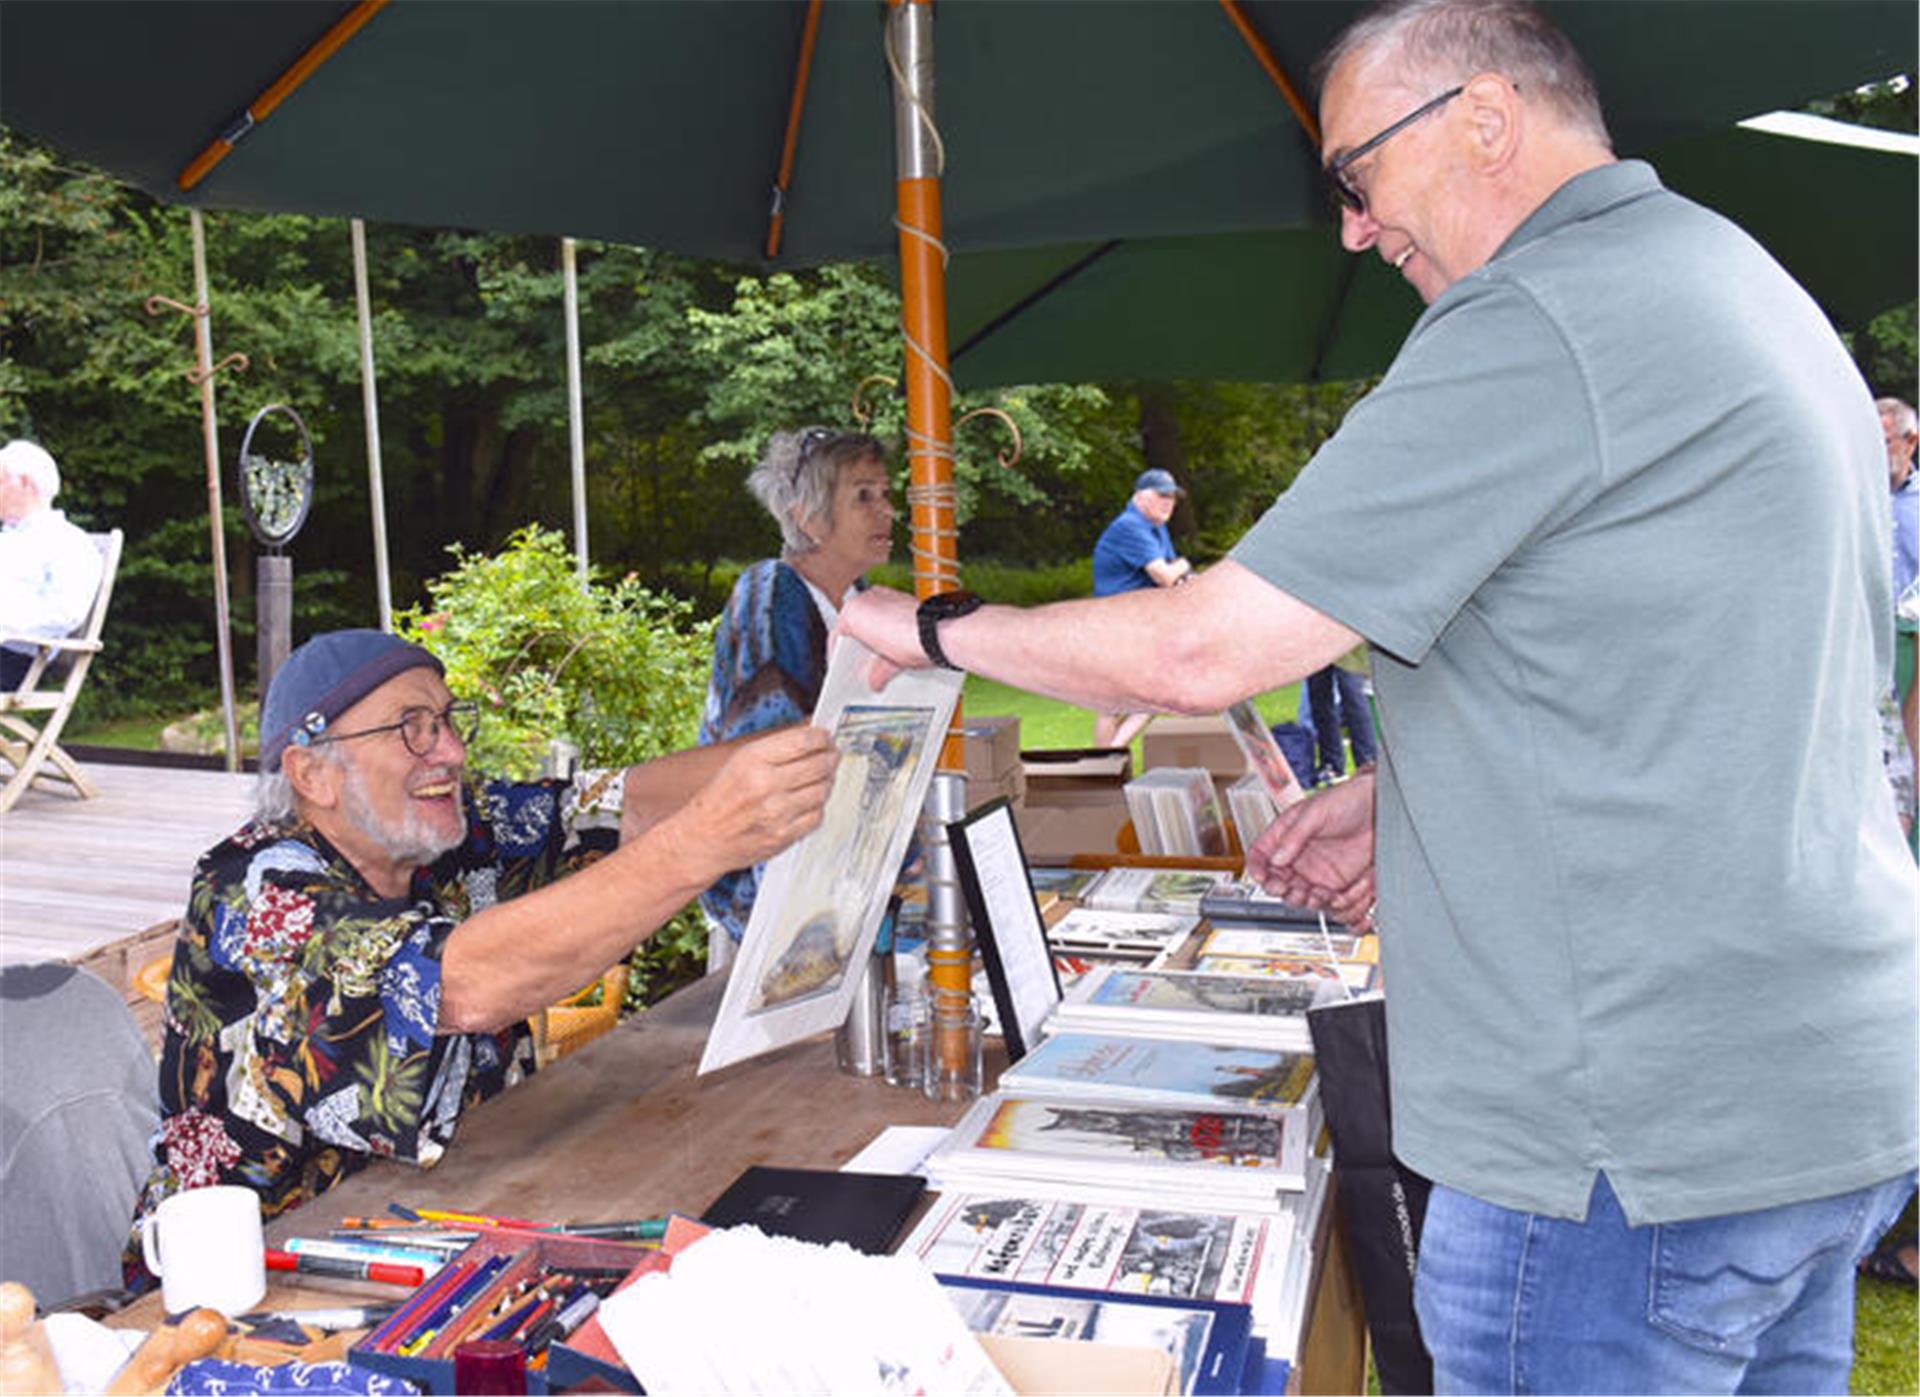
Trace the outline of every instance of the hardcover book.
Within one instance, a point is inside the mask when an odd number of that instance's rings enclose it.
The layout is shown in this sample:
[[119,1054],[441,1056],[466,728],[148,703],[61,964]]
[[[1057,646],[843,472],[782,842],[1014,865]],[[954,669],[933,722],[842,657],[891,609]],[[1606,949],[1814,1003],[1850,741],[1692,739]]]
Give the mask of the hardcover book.
[[1312,1051],[1305,1013],[1314,1004],[1346,997],[1338,983],[1182,971],[1105,967],[1076,982],[1048,1022],[1048,1033],[1082,1031],[1179,1038],[1308,1052]]
[[1307,1054],[1211,1043],[1079,1033],[1054,1034],[1000,1077],[1001,1090],[1053,1095],[1070,1092],[1089,1098],[1119,1097],[1136,1102],[1205,1108],[1286,1110],[1308,1106],[1317,1092],[1314,1058]]
[[1269,1112],[1142,1106],[1118,1100],[1071,1099],[999,1092],[978,1100],[927,1160],[928,1170],[944,1184],[1034,1178],[1178,1190],[1198,1190],[1251,1207],[1270,1206],[1278,1191],[1303,1191],[1309,1143],[1304,1119]]
[[1083,907],[1098,910],[1173,913],[1198,917],[1202,898],[1210,891],[1230,879],[1230,874],[1219,870],[1192,870],[1138,867],[1116,867],[1105,871],[1081,899]]
[[943,1194],[899,1249],[922,1259],[936,1274],[1003,1283],[1024,1283],[1124,1295],[1149,1294],[1179,1299],[1253,1305],[1257,1325],[1279,1297],[1294,1244],[1296,1219],[1293,1210],[1244,1215],[1040,1197],[1008,1191]]
[[1324,936],[1316,930],[1265,928],[1250,926],[1216,926],[1201,943],[1200,954],[1205,956],[1261,958],[1272,957],[1327,958],[1329,954],[1336,960],[1362,960],[1360,938],[1347,931],[1336,931]]
[[765,1233],[819,1243],[843,1242],[868,1255],[887,1255],[900,1229],[925,1192],[925,1179],[916,1175],[830,1171],[755,1165],[748,1167],[702,1214],[701,1221],[715,1229],[750,1223]]
[[[1216,922],[1228,921],[1318,927],[1323,915],[1314,909],[1299,906],[1269,894],[1249,877],[1235,880],[1225,880],[1204,892],[1199,909],[1200,914]],[[1326,918],[1329,928],[1341,929],[1341,925],[1336,919]]]

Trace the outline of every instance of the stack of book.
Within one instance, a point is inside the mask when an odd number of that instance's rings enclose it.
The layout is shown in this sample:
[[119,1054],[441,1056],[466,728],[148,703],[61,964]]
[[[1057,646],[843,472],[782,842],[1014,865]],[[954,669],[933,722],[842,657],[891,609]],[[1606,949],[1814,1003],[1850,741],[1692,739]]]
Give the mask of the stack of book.
[[1194,950],[1190,968],[1202,973],[1279,978],[1338,980],[1357,995],[1375,987],[1377,972],[1372,943],[1345,932],[1333,933],[1227,924],[1205,933]]
[[1077,981],[1047,1020],[1046,1033],[1082,1032],[1259,1047],[1301,1053],[1312,1052],[1305,1012],[1313,1005],[1347,997],[1337,980],[1282,978],[1104,965]]
[[[926,1162],[941,1197],[899,1250],[920,1256],[939,1274],[998,1289],[1039,1287],[1125,1296],[1148,1294],[1194,1305],[1246,1304],[1253,1333],[1269,1360],[1296,1361],[1329,1169],[1313,1149],[1323,1141],[1313,1060],[1309,1054],[1219,1044],[1062,1032],[1050,1036],[1002,1078],[999,1092],[976,1104]],[[1181,1391],[1235,1391],[1188,1384]]]
[[1125,784],[1124,795],[1142,853],[1181,856],[1222,856],[1228,852],[1223,816],[1211,774],[1205,768],[1165,767],[1153,769]]

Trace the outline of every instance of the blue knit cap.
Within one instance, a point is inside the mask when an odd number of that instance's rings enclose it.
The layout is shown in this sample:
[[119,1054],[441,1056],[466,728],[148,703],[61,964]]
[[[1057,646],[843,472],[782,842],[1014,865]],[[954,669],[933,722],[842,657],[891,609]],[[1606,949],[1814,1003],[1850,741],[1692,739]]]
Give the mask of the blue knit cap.
[[263,771],[279,771],[282,755],[289,745],[306,745],[349,708],[396,675],[415,667],[429,667],[444,676],[443,663],[428,650],[375,629],[351,629],[318,634],[295,650],[275,674],[262,708],[260,764]]

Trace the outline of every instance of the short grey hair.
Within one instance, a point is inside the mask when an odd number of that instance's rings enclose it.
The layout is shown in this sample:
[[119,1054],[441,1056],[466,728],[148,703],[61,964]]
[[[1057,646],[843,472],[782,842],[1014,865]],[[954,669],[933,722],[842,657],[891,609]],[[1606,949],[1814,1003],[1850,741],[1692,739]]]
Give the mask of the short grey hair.
[[0,477],[22,479],[31,483],[42,502],[50,504],[60,491],[60,476],[55,458],[37,443],[24,439],[15,439],[0,448]]
[[[262,769],[258,773],[254,802],[254,821],[265,824],[283,824],[298,816],[298,796],[285,771],[283,762],[280,768],[272,771]],[[344,765],[346,758],[335,743],[309,745],[303,749],[318,759],[336,767]]]
[[1314,65],[1316,85],[1322,87],[1336,65],[1360,53],[1389,60],[1416,88],[1430,96],[1486,72],[1502,73],[1530,98],[1537,98],[1570,126],[1612,148],[1592,74],[1572,43],[1528,0],[1385,0],[1345,28]]
[[1875,405],[1877,410],[1884,416],[1892,416],[1897,430],[1906,435],[1913,435],[1919,429],[1915,406],[1902,399],[1890,396],[1877,399]]
[[877,437],[861,432],[845,432],[814,425],[794,432],[776,432],[771,436],[765,454],[749,475],[746,486],[780,526],[785,550],[796,555],[813,551],[820,543],[805,532],[804,523],[829,515],[840,474],[848,465],[871,458],[888,465],[887,450]]

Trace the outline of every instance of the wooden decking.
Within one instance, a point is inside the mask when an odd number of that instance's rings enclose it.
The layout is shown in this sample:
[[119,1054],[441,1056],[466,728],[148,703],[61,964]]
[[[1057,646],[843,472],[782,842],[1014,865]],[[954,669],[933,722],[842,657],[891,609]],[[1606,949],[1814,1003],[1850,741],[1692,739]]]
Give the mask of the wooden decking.
[[84,802],[44,782],[27,792],[0,822],[0,963],[46,960],[82,962],[122,989],[145,961],[170,951],[171,923],[182,913],[195,860],[244,821],[251,808],[255,777],[218,772],[116,765],[95,761],[82,764],[100,795]]

